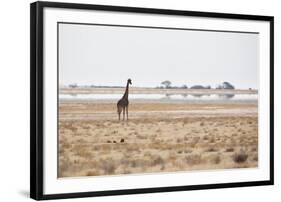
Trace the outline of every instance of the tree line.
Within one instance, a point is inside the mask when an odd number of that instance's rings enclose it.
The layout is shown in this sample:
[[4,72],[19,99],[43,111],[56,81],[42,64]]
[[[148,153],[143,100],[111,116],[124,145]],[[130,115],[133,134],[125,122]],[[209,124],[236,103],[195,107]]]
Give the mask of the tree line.
[[[159,88],[172,89],[179,89],[177,88],[184,89],[188,89],[188,88],[188,86],[184,84],[185,85],[179,86],[172,86],[172,82],[168,80],[164,80],[166,81],[162,81]],[[230,82],[226,82],[226,81],[222,83],[217,85],[214,89],[235,89],[234,84],[233,86]],[[194,85],[190,87],[189,88],[190,89],[212,89],[210,85],[205,86],[201,85]]]

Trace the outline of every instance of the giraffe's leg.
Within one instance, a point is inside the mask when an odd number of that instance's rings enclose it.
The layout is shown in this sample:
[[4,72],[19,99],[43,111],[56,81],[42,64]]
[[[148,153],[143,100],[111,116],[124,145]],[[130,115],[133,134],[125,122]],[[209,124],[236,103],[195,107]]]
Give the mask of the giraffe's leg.
[[127,105],[126,109],[127,121],[128,119],[128,107]]
[[122,110],[123,109],[119,106],[117,106],[118,119],[120,122],[120,117]]
[[125,119],[125,107],[123,107],[123,122]]

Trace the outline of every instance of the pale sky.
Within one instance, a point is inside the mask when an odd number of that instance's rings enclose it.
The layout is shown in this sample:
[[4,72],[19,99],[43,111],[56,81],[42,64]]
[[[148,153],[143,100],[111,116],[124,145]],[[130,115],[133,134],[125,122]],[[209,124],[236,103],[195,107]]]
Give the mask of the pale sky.
[[132,79],[133,86],[137,86],[152,87],[159,86],[162,81],[169,80],[175,85],[180,86],[185,84],[189,87],[198,84],[215,86],[224,81],[228,81],[237,88],[258,88],[258,54],[259,34],[219,32],[159,29],[87,25],[59,24],[59,84],[64,85],[75,83],[82,85],[106,85],[110,86],[115,85],[125,85],[128,78]]

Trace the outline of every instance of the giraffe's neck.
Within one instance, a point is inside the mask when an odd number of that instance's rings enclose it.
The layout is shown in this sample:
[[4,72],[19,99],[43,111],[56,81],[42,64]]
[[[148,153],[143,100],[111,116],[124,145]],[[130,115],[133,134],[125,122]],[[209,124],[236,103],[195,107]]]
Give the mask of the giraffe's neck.
[[127,82],[126,90],[123,96],[123,98],[128,99],[129,89],[129,82]]

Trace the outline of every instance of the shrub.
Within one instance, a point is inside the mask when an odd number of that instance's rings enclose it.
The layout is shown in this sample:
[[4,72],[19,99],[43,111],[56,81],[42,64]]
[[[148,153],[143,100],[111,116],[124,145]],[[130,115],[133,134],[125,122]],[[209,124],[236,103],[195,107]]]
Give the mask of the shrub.
[[157,156],[157,157],[153,159],[151,163],[153,167],[154,166],[159,165],[163,165],[164,163],[164,161],[162,157],[161,156]]
[[86,176],[95,176],[99,175],[99,172],[95,170],[91,171],[88,171],[86,174]]
[[105,174],[114,174],[115,170],[116,170],[116,166],[114,161],[111,160],[113,159],[108,159],[101,162],[101,167]]
[[192,154],[185,157],[185,159],[186,163],[190,165],[195,165],[200,164],[202,160],[201,155],[197,154]]
[[234,150],[234,148],[228,148],[224,151],[227,152],[233,152]]
[[246,161],[248,157],[248,155],[244,152],[246,151],[240,151],[239,153],[235,153],[233,156],[233,161],[236,163],[242,163]]
[[214,152],[218,151],[218,150],[212,147],[209,148],[204,151],[207,152]]
[[219,164],[221,161],[221,159],[219,155],[216,155],[211,158],[211,163],[215,164]]

